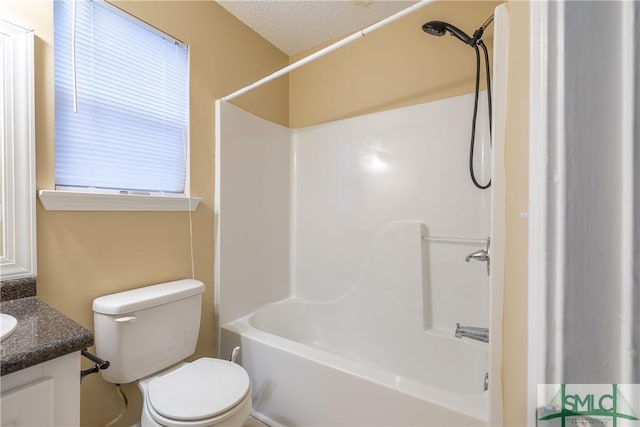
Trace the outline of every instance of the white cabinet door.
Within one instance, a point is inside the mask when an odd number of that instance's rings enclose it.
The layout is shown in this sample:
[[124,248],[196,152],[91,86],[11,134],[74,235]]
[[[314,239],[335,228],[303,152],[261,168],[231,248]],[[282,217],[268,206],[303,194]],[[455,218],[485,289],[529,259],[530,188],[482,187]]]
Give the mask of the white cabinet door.
[[7,392],[3,393],[1,397],[2,407],[0,418],[1,420],[0,424],[4,427],[35,426],[54,426],[54,382],[53,378],[47,378],[34,382],[30,383]]
[[[0,404],[1,414],[1,427],[10,426],[80,426],[80,352],[78,351],[2,376],[0,380],[1,400]],[[36,408],[52,408],[52,418],[45,422],[25,421],[28,417],[40,415],[41,410]],[[35,386],[41,383],[47,383],[50,390],[50,398],[43,397],[47,393],[39,394],[35,397],[31,395],[31,386]],[[34,392],[44,392],[38,388],[34,388]],[[24,388],[26,395],[22,394]]]

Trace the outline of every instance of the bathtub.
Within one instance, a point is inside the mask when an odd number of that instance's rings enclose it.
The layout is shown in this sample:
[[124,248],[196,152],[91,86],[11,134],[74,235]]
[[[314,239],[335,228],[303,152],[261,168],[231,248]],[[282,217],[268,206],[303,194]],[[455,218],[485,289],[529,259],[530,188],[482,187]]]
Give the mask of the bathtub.
[[221,357],[227,357],[235,346],[241,346],[240,362],[248,372],[252,382],[254,415],[272,426],[374,426],[473,426],[488,425],[488,392],[484,390],[485,375],[488,370],[488,345],[483,343],[453,338],[453,331],[395,329],[375,313],[354,315],[354,311],[345,305],[313,302],[297,299],[286,299],[260,308],[251,314],[223,325],[221,329]]

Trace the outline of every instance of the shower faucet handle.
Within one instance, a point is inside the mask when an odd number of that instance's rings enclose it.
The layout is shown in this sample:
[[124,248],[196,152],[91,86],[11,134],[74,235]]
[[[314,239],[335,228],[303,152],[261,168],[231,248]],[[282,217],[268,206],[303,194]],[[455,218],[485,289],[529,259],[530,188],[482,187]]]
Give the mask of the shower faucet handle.
[[489,260],[487,251],[483,249],[477,251],[470,254],[465,257],[465,261],[468,262],[472,259],[480,261],[485,261]]
[[473,259],[473,260],[482,261],[487,263],[487,275],[490,275],[490,238],[487,238],[486,248],[474,252],[470,254],[465,257],[465,261],[468,262]]

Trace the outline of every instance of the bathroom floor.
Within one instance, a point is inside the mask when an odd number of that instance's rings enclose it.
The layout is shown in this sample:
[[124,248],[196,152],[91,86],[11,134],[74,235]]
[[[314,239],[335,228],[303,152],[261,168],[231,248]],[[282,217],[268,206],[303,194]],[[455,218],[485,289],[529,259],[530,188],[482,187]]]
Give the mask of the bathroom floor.
[[243,427],[269,427],[269,426],[254,418],[250,416],[245,422],[244,421]]

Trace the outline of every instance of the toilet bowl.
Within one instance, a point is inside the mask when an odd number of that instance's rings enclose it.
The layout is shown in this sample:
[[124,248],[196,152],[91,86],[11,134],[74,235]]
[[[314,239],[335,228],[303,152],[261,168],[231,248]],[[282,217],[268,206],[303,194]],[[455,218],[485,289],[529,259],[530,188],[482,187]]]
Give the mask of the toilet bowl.
[[190,363],[183,364],[137,382],[143,396],[143,409],[140,426],[193,427],[216,426],[218,427],[240,426],[249,415],[251,408],[251,396],[249,378],[246,372],[237,364],[218,359],[202,358]]
[[201,310],[201,295],[205,289],[201,281],[186,279],[131,290],[97,298],[93,301],[95,346],[99,357],[110,361],[110,368],[99,371],[105,380],[115,384],[137,382],[143,397],[143,407],[140,426],[191,427],[216,426],[241,426],[248,417],[251,410],[251,388],[248,373],[239,365],[229,361],[211,358],[202,358],[189,363],[183,360],[194,353],[198,335]]

